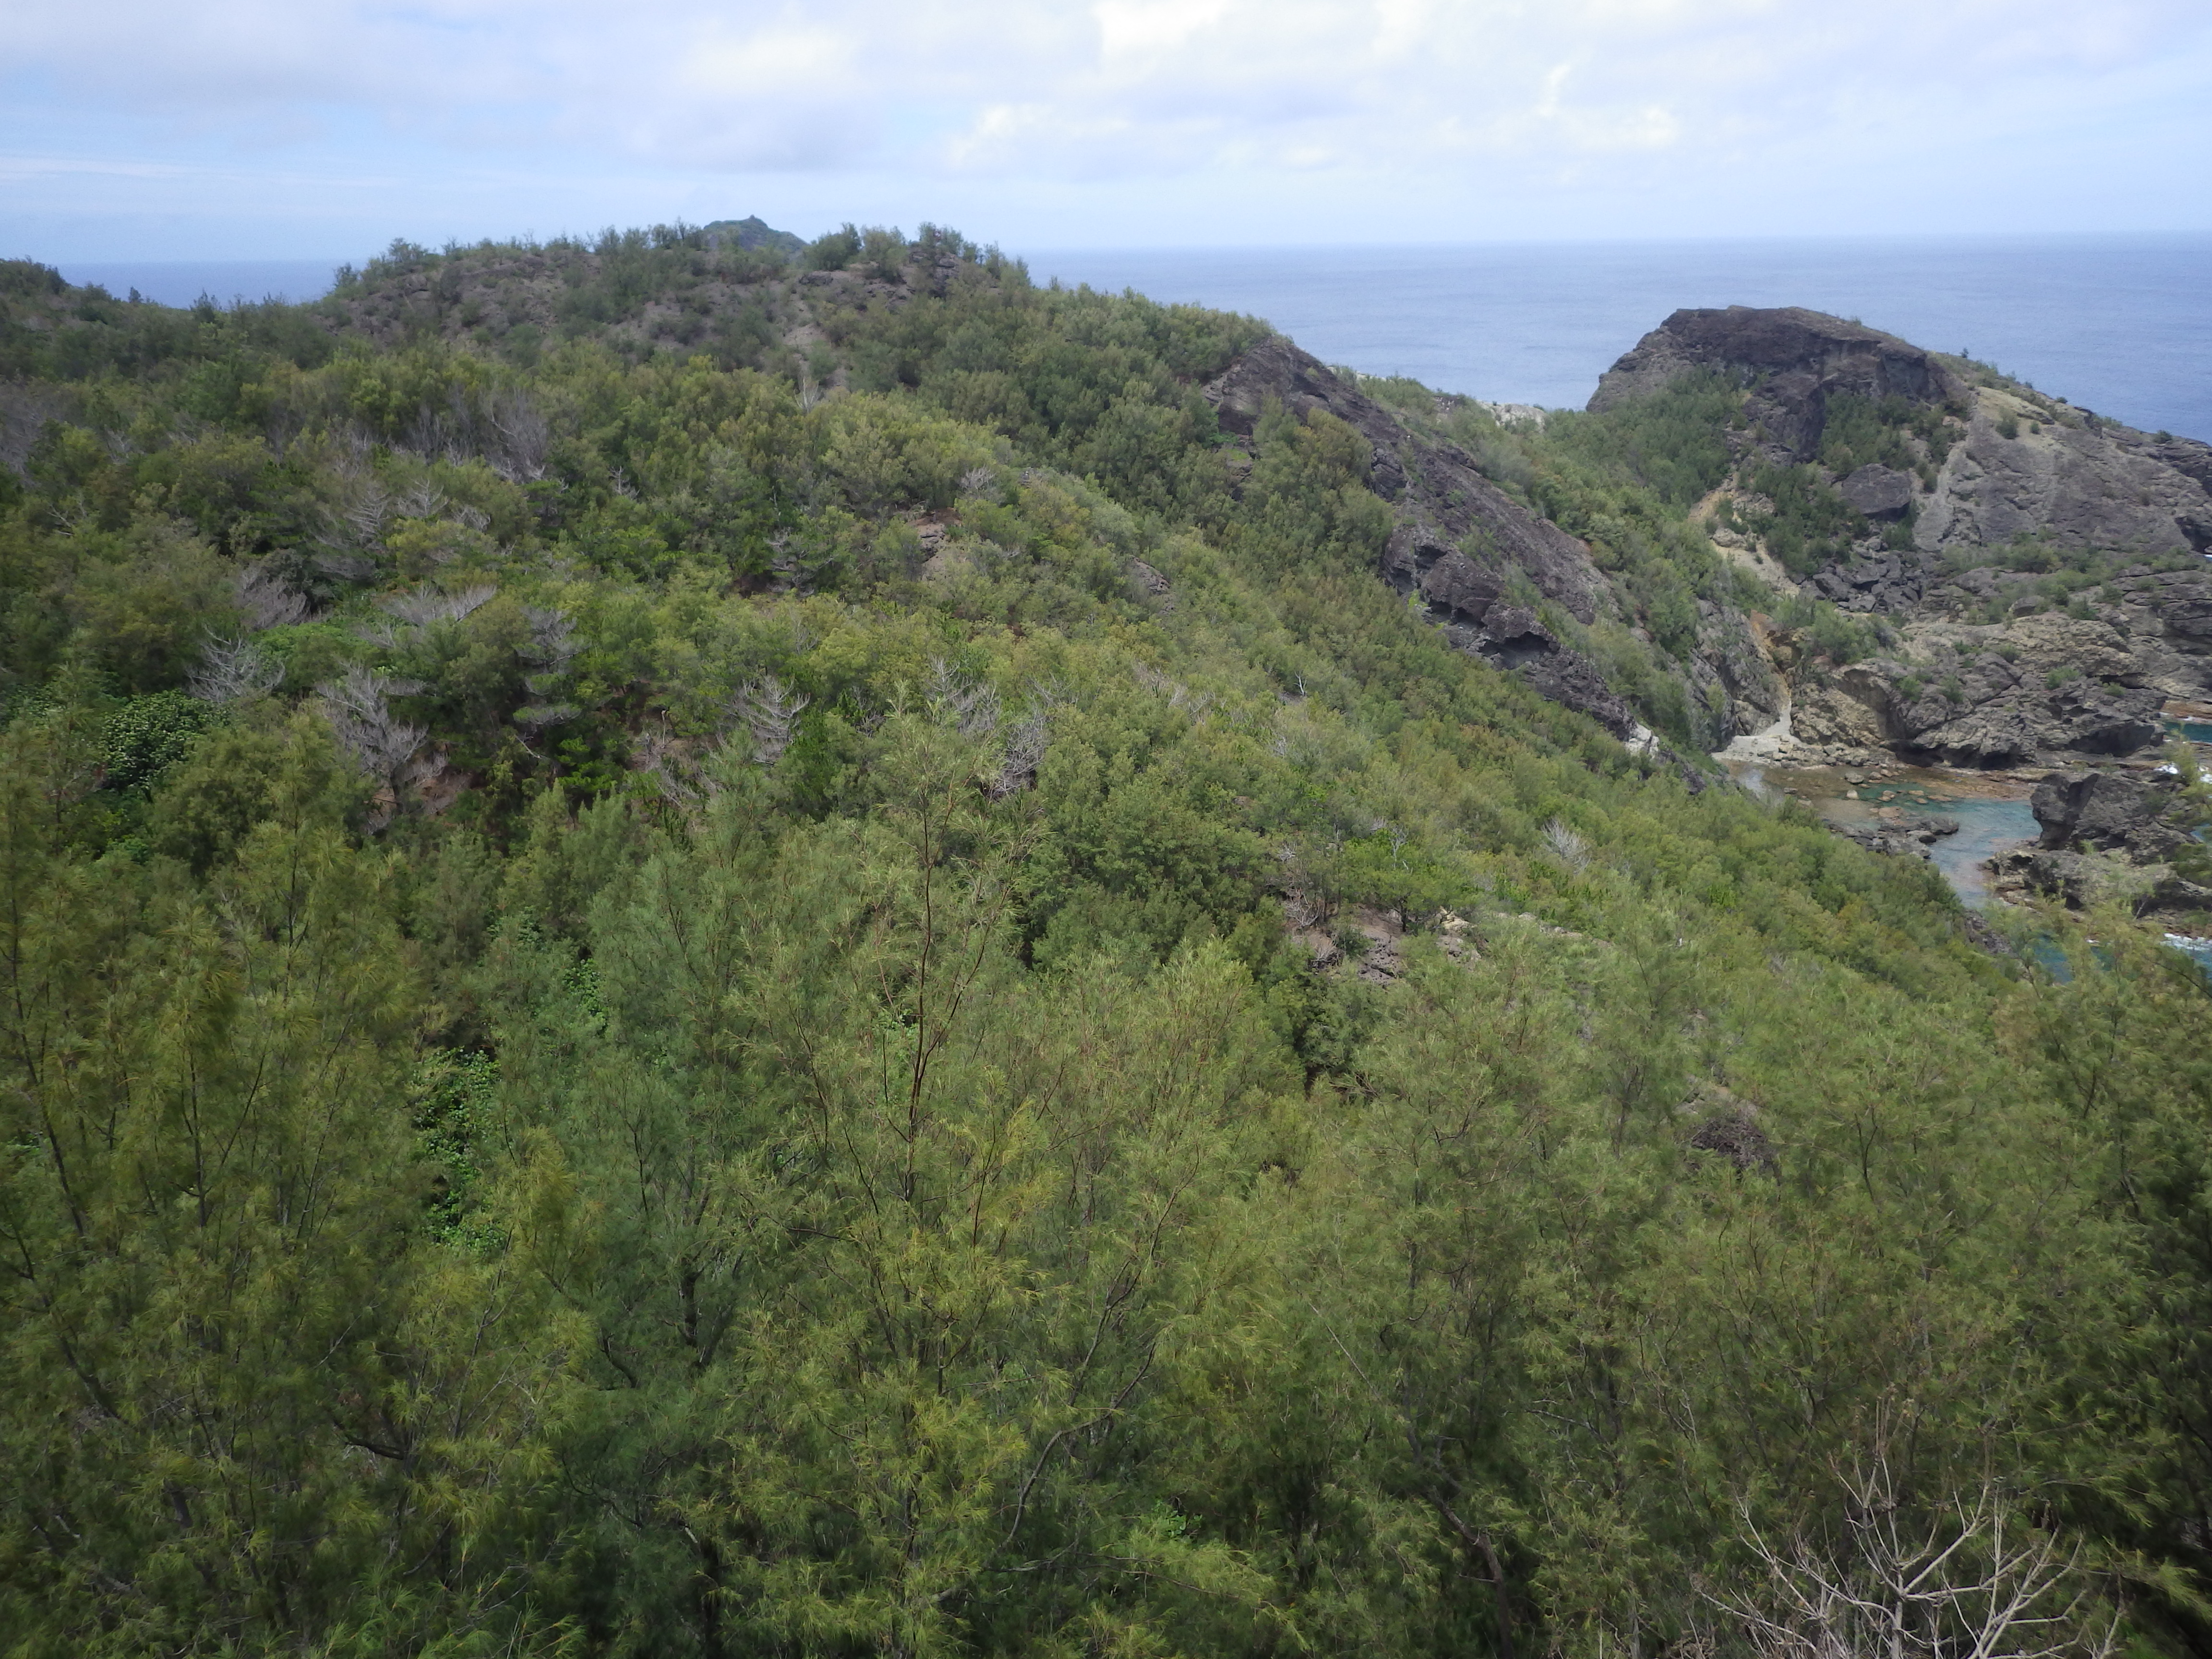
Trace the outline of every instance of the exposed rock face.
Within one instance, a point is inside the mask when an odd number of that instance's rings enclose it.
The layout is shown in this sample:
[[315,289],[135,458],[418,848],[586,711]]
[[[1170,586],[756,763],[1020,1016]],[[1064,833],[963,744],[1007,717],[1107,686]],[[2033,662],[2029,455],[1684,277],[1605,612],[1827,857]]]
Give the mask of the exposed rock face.
[[2130,903],[2139,914],[2166,914],[2177,919],[2212,908],[2212,889],[2197,885],[2177,872],[2171,860],[2191,837],[2192,809],[2181,794],[2181,780],[2171,772],[2130,775],[2076,770],[2051,775],[2039,786],[2029,805],[2043,830],[2036,846],[2008,854],[1993,864],[2001,879],[2083,908],[2115,901]]
[[[2212,548],[2212,445],[2137,433],[1969,364],[1942,359],[1886,334],[1807,311],[1735,308],[1677,312],[1607,372],[1589,406],[1600,410],[1656,391],[1688,370],[1722,368],[1745,386],[1745,429],[1728,434],[1734,452],[1745,463],[1807,463],[1859,526],[1855,544],[1801,581],[1801,592],[1903,626],[1896,655],[1838,675],[1806,664],[1793,677],[1791,733],[1804,743],[1859,750],[1887,748],[1917,759],[1967,765],[2050,764],[2136,752],[2163,741],[2164,700],[2212,701],[2212,575],[2195,558]],[[1901,441],[1921,474],[1871,463],[1839,477],[1818,465],[1832,399],[1901,398],[1922,411]],[[2083,590],[2054,590],[2044,577],[2068,562],[2111,571],[2115,556],[2142,562]],[[1739,473],[1735,498],[1756,516],[1773,504],[1745,490]],[[1737,534],[1741,556],[1762,556]]]
[[1640,727],[1623,700],[1613,692],[1593,662],[1562,644],[1527,607],[1495,603],[1487,609],[1479,627],[1471,630],[1462,624],[1447,625],[1447,635],[1457,644],[1520,676],[1547,699],[1589,715],[1615,737],[1627,742],[1636,738]]
[[2023,886],[2036,892],[2058,897],[2072,908],[2085,908],[2112,902],[2142,901],[2155,883],[2156,873],[2139,872],[2122,855],[2019,848],[1990,861],[2001,884]]
[[1509,567],[1523,571],[1539,592],[1582,623],[1591,622],[1612,600],[1609,585],[1582,543],[1552,523],[1528,513],[1480,472],[1472,459],[1453,447],[1431,445],[1408,432],[1392,415],[1286,339],[1276,336],[1259,343],[1203,391],[1225,430],[1249,437],[1271,398],[1295,415],[1322,409],[1354,428],[1373,447],[1369,485],[1398,511],[1398,522],[1384,556],[1384,574],[1402,591],[1411,591],[1440,560],[1472,544],[1481,551],[1482,568],[1501,578]]
[[1954,630],[1973,638],[1907,637],[1920,659],[1909,665],[1892,659],[1861,663],[1800,683],[1794,694],[1793,732],[1806,742],[1851,750],[1887,749],[1922,762],[1978,768],[2063,763],[2069,756],[2128,755],[2162,739],[2160,690],[2097,677],[2127,672],[2133,660],[2099,624],[2048,616],[2029,619],[2039,627],[2017,630],[2042,647],[2031,653],[2013,643],[2014,631],[1998,629]]
[[2050,851],[2124,851],[2141,861],[2166,857],[2187,838],[2186,830],[2169,820],[2177,805],[2178,780],[2169,774],[2143,779],[2092,771],[2071,771],[2047,776],[2035,790],[2029,805],[2041,829],[2039,847]]
[[[1914,545],[1928,552],[2004,545],[2021,537],[2040,538],[2059,549],[2098,548],[2143,553],[2212,550],[2212,447],[2189,439],[2156,439],[2025,389],[1970,386],[1935,356],[1888,335],[1808,310],[1736,307],[1677,311],[1604,374],[1588,407],[1596,411],[1656,391],[1690,369],[1723,368],[1751,387],[1745,412],[1790,459],[1812,460],[1819,450],[1829,399],[1839,392],[1948,408],[1964,422],[1963,440],[1952,447],[1914,527]],[[1846,502],[1872,520],[1900,517],[1919,496],[1908,474],[1869,465],[1838,482]]]
[[1734,306],[1723,309],[1679,309],[1607,372],[1587,406],[1595,412],[1659,390],[1688,370],[1716,367],[1729,369],[1755,386],[1747,411],[1770,431],[1774,440],[1802,457],[1819,449],[1829,398],[1841,392],[1876,399],[1895,395],[1922,403],[1945,403],[1964,390],[1953,374],[1929,354],[1893,336],[1801,307],[1767,309]]
[[2021,538],[2041,538],[2059,550],[2108,549],[2142,555],[2207,550],[2212,541],[2212,447],[2179,438],[2165,444],[2115,423],[2093,421],[2068,408],[1997,388],[1975,389],[1965,441],[1953,448],[1914,530],[1915,544],[1931,552],[2000,546]]
[[1923,556],[1885,551],[1855,562],[1823,569],[1802,586],[1815,597],[1826,598],[1845,611],[1888,615],[1910,612],[1921,602],[1929,587],[1931,562]]
[[1844,500],[1856,510],[1869,519],[1888,520],[1903,516],[1911,505],[1915,493],[1912,476],[1875,463],[1862,466],[1840,481],[1838,488]]
[[[2168,698],[2212,701],[2212,572],[2165,567],[2212,543],[2212,446],[2136,434],[2021,387],[1972,383],[1990,377],[1877,331],[1802,309],[1680,310],[1607,371],[1589,407],[1599,411],[1658,390],[1688,370],[1720,368],[1745,386],[1744,429],[1728,434],[1740,459],[1810,464],[1863,532],[1852,550],[1807,578],[1802,591],[1903,627],[1891,656],[1838,670],[1793,651],[1786,662],[1741,611],[1701,599],[1693,647],[1677,659],[1698,708],[1714,712],[1717,744],[1790,720],[1784,742],[1965,766],[2058,765],[2136,752],[2163,739],[2160,705]],[[1380,564],[1386,580],[1421,602],[1453,639],[1634,744],[1650,738],[1595,662],[1511,597],[1529,590],[1582,624],[1632,623],[1638,615],[1576,538],[1525,508],[1453,445],[1431,441],[1287,339],[1267,338],[1203,390],[1225,430],[1250,441],[1271,399],[1297,416],[1325,410],[1367,441],[1369,484],[1396,513]],[[1817,468],[1832,400],[1901,398],[1924,411],[1905,450],[1920,471],[1870,462],[1840,477]],[[2055,550],[2136,550],[2147,562],[2056,614],[2033,561],[2012,557],[2023,536]],[[1249,474],[1250,443],[1227,456],[1232,481]]]
[[1852,823],[1832,822],[1829,826],[1833,831],[1872,851],[1895,855],[1907,855],[1927,859],[1935,842],[1960,832],[1961,826],[1957,819],[1941,817],[1926,817],[1899,823]]
[[[1589,715],[1622,741],[1643,747],[1653,741],[1595,665],[1544,626],[1533,611],[1507,600],[1516,576],[1584,625],[1621,612],[1610,582],[1580,540],[1527,510],[1481,473],[1472,458],[1451,445],[1430,443],[1407,429],[1394,415],[1285,339],[1262,341],[1203,390],[1224,430],[1249,438],[1271,398],[1293,415],[1323,410],[1355,429],[1370,446],[1370,486],[1395,509],[1397,520],[1382,554],[1380,574],[1401,592],[1419,596],[1455,644],[1517,674],[1547,698]],[[1782,690],[1739,613],[1701,605],[1696,651],[1685,670],[1695,690],[1722,708],[1723,735],[1771,724],[1785,704]]]

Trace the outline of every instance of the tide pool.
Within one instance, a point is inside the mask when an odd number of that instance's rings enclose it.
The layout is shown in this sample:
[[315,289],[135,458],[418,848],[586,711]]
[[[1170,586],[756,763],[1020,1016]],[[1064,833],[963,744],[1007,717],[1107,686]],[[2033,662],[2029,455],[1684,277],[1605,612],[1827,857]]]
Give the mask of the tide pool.
[[2026,793],[1999,795],[1941,771],[1909,769],[1875,783],[1854,787],[1836,769],[1751,768],[1737,774],[1748,788],[1769,797],[1788,789],[1831,822],[1859,825],[1905,823],[1919,817],[1941,817],[1958,822],[1958,833],[1937,839],[1929,848],[1930,860],[1966,906],[1981,909],[1991,902],[1985,862],[1998,854],[2037,840],[2040,831]]

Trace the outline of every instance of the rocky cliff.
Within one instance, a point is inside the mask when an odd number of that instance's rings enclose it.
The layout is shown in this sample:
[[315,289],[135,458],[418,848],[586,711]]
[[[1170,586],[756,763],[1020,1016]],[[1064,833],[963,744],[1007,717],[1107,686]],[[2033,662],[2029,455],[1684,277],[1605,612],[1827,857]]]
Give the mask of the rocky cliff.
[[1522,676],[1546,697],[1591,715],[1619,738],[1644,748],[1654,742],[1594,662],[1561,641],[1529,607],[1509,598],[1516,574],[1582,624],[1618,610],[1611,585],[1582,542],[1518,504],[1480,471],[1474,459],[1453,446],[1427,441],[1351,382],[1280,336],[1257,344],[1203,390],[1224,430],[1249,444],[1269,402],[1301,418],[1322,410],[1353,428],[1370,446],[1369,486],[1395,509],[1395,522],[1382,558],[1382,574],[1402,592],[1418,595],[1455,643]]
[[2000,858],[1995,866],[2000,884],[2062,899],[2074,908],[2118,901],[2142,915],[2160,915],[2192,933],[2203,926],[2203,913],[2212,908],[2212,890],[2185,873],[2193,861],[2182,856],[2197,835],[2202,811],[2180,774],[2169,766],[2147,775],[2124,775],[2091,770],[2053,772],[2039,782],[2029,804],[2041,830],[2037,842]]
[[1960,397],[1962,384],[1932,355],[1895,337],[1851,322],[1799,308],[1759,309],[1737,306],[1721,309],[1677,310],[1604,374],[1588,406],[1599,412],[1662,389],[1689,370],[1721,367],[1740,376],[1750,392],[1747,411],[1778,443],[1802,456],[1818,452],[1830,401],[1839,393],[1875,399],[1895,396],[1925,404],[1942,404]]
[[[1601,411],[1658,393],[1690,373],[1720,374],[1741,387],[1741,414],[1729,433],[1730,474],[1705,505],[1716,541],[1738,557],[1846,611],[1883,618],[1895,642],[1882,656],[1838,672],[1807,661],[1792,672],[1792,736],[1814,751],[1889,750],[1909,758],[1972,766],[2047,765],[2151,751],[2165,741],[2164,705],[2212,700],[2212,580],[2203,556],[2212,545],[2212,445],[2133,430],[1964,360],[1942,356],[1869,328],[1808,311],[1732,308],[1676,312],[1603,376],[1589,407]],[[1826,542],[1786,542],[1778,479],[1844,529]]]

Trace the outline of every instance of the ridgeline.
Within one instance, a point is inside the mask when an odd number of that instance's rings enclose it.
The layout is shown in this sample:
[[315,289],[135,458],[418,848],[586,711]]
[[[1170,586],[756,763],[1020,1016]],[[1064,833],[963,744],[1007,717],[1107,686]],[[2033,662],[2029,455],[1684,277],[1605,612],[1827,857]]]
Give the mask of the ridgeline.
[[[0,264],[0,1625],[9,1656],[170,1655],[1680,1655],[2207,1653],[2212,1005],[2202,975],[2124,914],[1971,918],[1923,864],[1877,854],[1729,783],[1711,752],[1792,714],[1799,743],[1994,765],[2157,754],[2159,704],[2195,681],[2194,447],[2127,434],[1970,366],[1802,313],[1744,331],[1672,319],[1578,411],[1503,425],[1480,403],[1326,368],[1254,319],[1054,286],[939,228],[793,239],[751,220],[544,244],[393,249],[313,304],[161,308]],[[2003,647],[2060,627],[2113,632],[2135,664],[1997,684]],[[1993,479],[2125,471],[2125,513]]]

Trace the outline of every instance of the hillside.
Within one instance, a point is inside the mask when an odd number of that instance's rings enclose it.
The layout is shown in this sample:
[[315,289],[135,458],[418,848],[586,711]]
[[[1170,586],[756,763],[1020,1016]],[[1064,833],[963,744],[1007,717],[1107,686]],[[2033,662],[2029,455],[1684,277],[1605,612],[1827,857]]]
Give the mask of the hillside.
[[[1784,376],[1699,358],[1535,427],[1407,382],[1340,376],[1253,319],[1054,287],[950,231],[847,230],[798,249],[745,221],[542,245],[392,250],[313,305],[164,309],[0,264],[0,1623],[13,1654],[1170,1655],[1857,1651],[1873,1607],[1901,1654],[2212,1651],[2205,1612],[2209,1000],[2201,975],[2123,914],[1970,919],[1936,878],[1728,785],[1709,751],[1893,669],[1922,616],[1793,588],[1887,556],[1945,559],[1964,514],[1838,518],[1852,407],[1832,387],[1811,437],[1765,410]],[[1976,422],[1937,380],[1875,399],[1867,457],[1969,500]],[[1800,495],[1834,532],[1815,560],[1784,524]]]
[[1722,548],[1744,562],[1892,627],[1881,658],[1846,676],[1809,674],[1795,701],[1790,735],[1817,750],[1878,750],[1984,768],[2157,752],[2165,744],[2161,708],[2212,698],[2212,582],[2202,556],[2212,544],[2212,445],[2138,432],[1966,361],[1939,356],[1862,326],[1805,312],[1679,312],[1607,373],[1590,403],[1597,412],[1635,407],[1664,388],[1708,380],[1742,389],[1698,513]]

